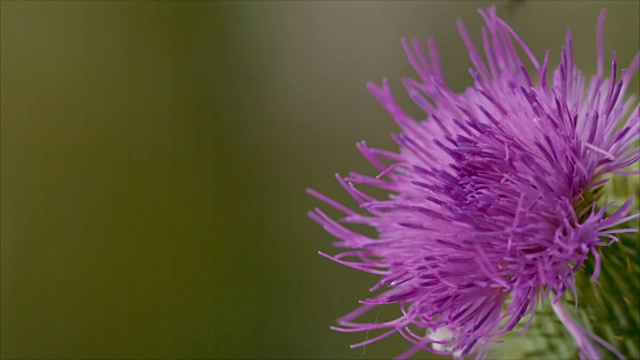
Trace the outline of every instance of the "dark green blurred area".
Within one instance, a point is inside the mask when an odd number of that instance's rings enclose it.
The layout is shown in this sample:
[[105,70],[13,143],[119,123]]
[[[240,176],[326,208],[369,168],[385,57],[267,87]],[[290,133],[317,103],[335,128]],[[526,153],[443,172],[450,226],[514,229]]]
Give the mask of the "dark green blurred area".
[[[331,174],[352,171],[375,172],[357,152],[355,142],[364,139],[374,146],[395,150],[388,134],[397,128],[364,88],[367,81],[389,76],[402,104],[408,104],[400,85],[401,76],[414,76],[398,40],[402,37],[436,36],[449,84],[458,91],[470,83],[466,53],[455,29],[455,18],[463,18],[477,42],[480,23],[476,10],[490,2],[111,2],[66,2],[2,1],[1,6],[1,358],[93,358],[389,358],[409,347],[400,337],[351,351],[348,346],[375,334],[341,334],[328,330],[336,318],[356,307],[376,280],[317,256],[317,250],[331,252],[332,238],[305,216],[307,211],[322,204],[303,193],[308,186],[351,204]],[[557,65],[566,26],[572,26],[577,63],[588,74],[595,70],[595,27],[600,8],[608,8],[604,50],[616,50],[621,69],[627,66],[639,47],[638,1],[600,2],[595,1],[541,2],[498,3],[498,10],[540,58],[551,48],[551,64]],[[632,89],[638,93],[637,75]]]

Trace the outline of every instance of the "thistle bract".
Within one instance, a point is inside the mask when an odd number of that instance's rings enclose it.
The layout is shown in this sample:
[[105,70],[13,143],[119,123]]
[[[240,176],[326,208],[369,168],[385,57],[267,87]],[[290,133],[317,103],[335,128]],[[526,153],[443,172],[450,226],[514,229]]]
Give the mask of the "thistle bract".
[[[381,334],[355,346],[365,345],[398,332],[413,344],[401,359],[421,350],[461,357],[472,354],[481,359],[497,337],[511,331],[521,320],[531,322],[539,302],[549,298],[557,315],[570,332],[582,357],[593,359],[601,357],[601,345],[620,357],[616,349],[578,325],[557,300],[567,291],[575,292],[575,274],[590,255],[596,260],[591,279],[597,279],[601,267],[597,248],[617,242],[617,234],[638,230],[621,226],[638,215],[630,215],[631,199],[622,204],[597,205],[597,190],[614,174],[637,174],[624,169],[639,160],[638,138],[640,110],[633,97],[626,99],[625,91],[640,62],[638,54],[618,78],[615,53],[609,71],[605,72],[602,38],[604,11],[597,26],[597,73],[587,81],[574,64],[570,31],[560,55],[560,62],[548,82],[549,51],[540,63],[514,31],[490,8],[479,12],[487,25],[482,29],[483,57],[473,43],[461,21],[457,25],[474,67],[469,71],[474,83],[462,93],[454,93],[445,83],[434,41],[429,39],[426,52],[417,41],[402,41],[410,62],[418,75],[417,79],[405,78],[402,82],[412,100],[425,111],[426,119],[414,119],[393,100],[387,80],[380,85],[368,84],[370,91],[399,125],[402,132],[392,136],[399,146],[398,153],[370,148],[364,142],[357,144],[361,152],[380,171],[376,177],[354,174],[338,180],[359,205],[359,212],[337,203],[315,191],[308,192],[345,213],[338,223],[317,208],[309,215],[339,240],[335,246],[348,249],[336,256],[324,255],[344,265],[381,276],[371,291],[381,290],[378,296],[361,302],[362,306],[339,320],[335,330],[350,332],[381,329]],[[399,304],[399,315],[395,320],[381,323],[359,323],[356,318],[375,307],[392,303]],[[359,183],[389,191],[388,199],[376,199],[356,187]],[[349,230],[348,223],[365,224],[378,230],[374,239]],[[530,73],[522,61],[535,70]]]

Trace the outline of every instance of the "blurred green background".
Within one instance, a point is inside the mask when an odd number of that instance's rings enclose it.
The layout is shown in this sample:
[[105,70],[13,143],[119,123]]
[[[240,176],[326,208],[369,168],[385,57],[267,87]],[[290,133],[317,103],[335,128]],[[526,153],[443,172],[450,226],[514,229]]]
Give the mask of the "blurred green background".
[[[436,37],[442,54],[445,74],[452,88],[460,90],[470,83],[466,53],[455,28],[455,18],[463,18],[477,41],[480,18],[475,11],[491,2],[159,2],[1,1],[1,357],[6,359],[91,358],[391,358],[409,346],[399,337],[351,351],[349,345],[373,335],[336,333],[328,330],[336,318],[357,306],[376,279],[318,257],[317,250],[331,252],[332,238],[305,216],[307,210],[324,205],[303,193],[309,186],[350,204],[332,174],[353,171],[376,173],[359,154],[354,142],[365,139],[376,147],[396,149],[387,135],[397,128],[365,89],[365,82],[388,76],[402,103],[407,104],[399,81],[402,76],[414,76],[400,44],[400,37]],[[604,49],[617,51],[620,67],[626,67],[639,47],[639,1],[497,2],[498,10],[540,58],[549,47],[553,66],[557,65],[566,26],[572,27],[577,63],[589,74],[595,72],[595,27],[600,8],[608,8]],[[638,93],[637,75],[632,89]]]

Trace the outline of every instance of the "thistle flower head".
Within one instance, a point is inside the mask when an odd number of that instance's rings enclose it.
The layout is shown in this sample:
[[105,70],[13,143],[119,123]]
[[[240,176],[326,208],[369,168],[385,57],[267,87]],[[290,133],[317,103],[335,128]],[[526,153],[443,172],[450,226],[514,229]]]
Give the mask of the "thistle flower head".
[[[616,233],[634,231],[618,226],[639,215],[629,215],[631,204],[597,206],[598,191],[611,175],[633,173],[623,170],[639,160],[640,109],[632,96],[625,101],[625,91],[640,62],[638,54],[618,79],[616,58],[613,53],[610,73],[605,74],[602,41],[604,11],[597,27],[597,73],[587,81],[573,62],[571,34],[568,30],[558,65],[548,83],[549,51],[540,63],[515,32],[491,8],[479,12],[487,25],[482,29],[483,58],[460,21],[457,25],[475,68],[469,70],[474,85],[457,94],[445,84],[434,40],[429,39],[426,52],[418,41],[402,41],[410,62],[418,75],[417,79],[405,78],[402,82],[410,97],[426,113],[425,119],[414,119],[395,102],[386,79],[381,86],[368,84],[370,91],[399,125],[402,132],[392,136],[400,150],[396,153],[370,148],[364,142],[357,144],[361,152],[381,172],[375,177],[356,174],[337,178],[362,209],[356,212],[312,190],[308,191],[346,214],[338,223],[317,208],[309,215],[339,240],[336,246],[347,250],[335,256],[324,255],[344,265],[381,276],[372,291],[384,289],[377,297],[362,301],[362,306],[339,320],[336,330],[348,332],[387,329],[382,334],[355,346],[365,345],[398,332],[414,345],[401,358],[422,350],[461,357],[472,354],[481,359],[496,338],[512,330],[524,317],[530,324],[538,303],[550,297],[560,320],[567,326],[584,358],[599,358],[600,352],[593,339],[622,357],[604,341],[578,326],[557,302],[566,291],[575,291],[575,275],[589,255],[594,257],[596,265],[591,279],[597,279],[600,269],[599,248],[617,241]],[[381,323],[358,323],[355,319],[378,305],[398,303],[401,311],[395,320]],[[356,233],[339,222],[365,224],[378,230],[375,238]],[[389,191],[388,199],[375,199],[355,186],[369,185]],[[528,72],[524,62],[535,70]]]

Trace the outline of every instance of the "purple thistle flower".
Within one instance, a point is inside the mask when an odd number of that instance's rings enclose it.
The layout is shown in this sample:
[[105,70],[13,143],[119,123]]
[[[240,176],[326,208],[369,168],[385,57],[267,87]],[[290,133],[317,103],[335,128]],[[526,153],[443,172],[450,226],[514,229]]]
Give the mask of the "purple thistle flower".
[[[559,66],[553,73],[552,82],[547,84],[548,50],[541,64],[517,35],[491,8],[480,12],[487,25],[482,31],[485,60],[476,48],[461,21],[457,25],[475,68],[469,71],[475,83],[459,95],[446,86],[434,40],[427,41],[428,55],[417,41],[402,41],[409,59],[420,78],[402,80],[412,100],[428,114],[425,120],[415,120],[394,101],[387,80],[380,86],[370,83],[368,88],[401,128],[401,134],[391,135],[401,149],[396,153],[370,148],[362,141],[357,147],[380,172],[376,178],[353,173],[338,180],[363,211],[356,212],[311,189],[307,192],[346,214],[339,222],[350,224],[365,224],[378,230],[376,239],[355,233],[316,208],[309,216],[340,240],[334,245],[348,250],[335,256],[320,254],[352,268],[382,276],[371,290],[386,289],[377,297],[362,301],[362,306],[338,320],[336,330],[346,332],[385,330],[382,334],[352,347],[362,346],[397,333],[414,345],[398,358],[406,358],[420,350],[460,357],[473,354],[482,359],[491,344],[527,316],[529,325],[539,302],[551,296],[554,310],[576,341],[581,357],[596,359],[602,355],[594,340],[623,358],[612,346],[580,327],[564,309],[558,299],[569,289],[576,295],[574,276],[589,255],[594,257],[596,266],[591,280],[597,279],[601,267],[597,248],[617,242],[616,233],[638,231],[617,226],[639,216],[629,215],[631,199],[612,212],[613,203],[598,209],[592,192],[613,174],[639,174],[622,170],[640,159],[637,141],[640,128],[640,109],[633,96],[625,101],[625,91],[640,62],[640,52],[618,79],[615,52],[609,77],[605,77],[602,38],[605,11],[601,13],[597,29],[597,74],[587,82],[573,62],[571,34],[568,30]],[[402,313],[395,320],[379,323],[358,323],[355,319],[379,305],[398,303]],[[391,193],[388,199],[378,200],[356,188],[356,184],[378,187]],[[536,71],[530,75],[517,53],[519,47]]]

